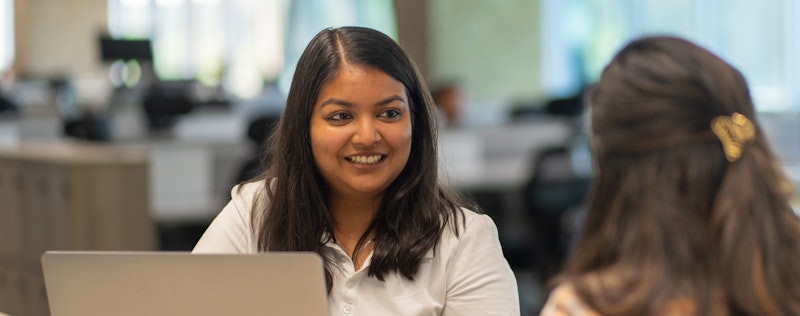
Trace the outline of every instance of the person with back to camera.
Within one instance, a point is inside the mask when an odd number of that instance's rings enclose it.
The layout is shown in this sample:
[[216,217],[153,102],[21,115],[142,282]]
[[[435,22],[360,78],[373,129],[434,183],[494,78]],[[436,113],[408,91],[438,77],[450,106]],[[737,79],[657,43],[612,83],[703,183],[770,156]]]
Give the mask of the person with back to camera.
[[542,312],[542,316],[561,315],[800,315],[800,221],[790,206],[793,188],[783,173],[759,125],[745,79],[736,69],[708,51],[688,41],[672,37],[647,37],[631,42],[618,53],[604,70],[590,97],[592,150],[595,157],[596,171],[588,212],[580,237]]
[[267,251],[315,251],[324,259],[329,291],[328,298],[332,315],[519,315],[519,302],[515,277],[502,253],[495,224],[489,217],[464,208],[466,201],[439,182],[437,162],[437,125],[430,94],[415,67],[402,49],[393,39],[375,30],[358,27],[324,29],[314,37],[301,55],[288,95],[286,108],[267,149],[272,160],[267,170],[258,179],[233,188],[232,197],[195,246],[193,253],[253,253]]

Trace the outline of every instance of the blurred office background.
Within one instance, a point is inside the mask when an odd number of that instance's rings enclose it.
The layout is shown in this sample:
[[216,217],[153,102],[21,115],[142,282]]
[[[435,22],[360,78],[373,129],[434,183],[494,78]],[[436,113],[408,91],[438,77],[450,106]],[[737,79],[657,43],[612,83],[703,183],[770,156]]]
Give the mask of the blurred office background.
[[56,249],[141,250],[190,250],[211,220],[226,203],[232,186],[253,173],[253,162],[270,127],[281,114],[294,66],[303,48],[316,32],[328,26],[359,25],[378,29],[397,39],[413,57],[431,87],[457,86],[459,112],[441,134],[442,175],[457,188],[476,199],[497,224],[505,253],[518,277],[523,315],[536,315],[547,292],[541,284],[558,269],[580,224],[582,204],[591,176],[591,157],[586,144],[583,93],[597,78],[605,63],[628,40],[646,34],[676,34],[703,45],[741,69],[749,82],[764,128],[791,178],[800,184],[800,43],[800,2],[789,0],[498,0],[0,0],[0,310],[17,315],[47,315],[38,262],[42,251]]

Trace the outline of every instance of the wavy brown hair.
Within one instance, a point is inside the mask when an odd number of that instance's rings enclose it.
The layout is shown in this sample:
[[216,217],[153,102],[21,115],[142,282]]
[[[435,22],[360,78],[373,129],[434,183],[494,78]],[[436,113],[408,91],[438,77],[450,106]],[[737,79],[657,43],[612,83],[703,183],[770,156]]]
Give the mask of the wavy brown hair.
[[[604,70],[590,97],[592,147],[596,162],[596,173],[583,230],[562,274],[556,281],[571,283],[581,298],[603,315],[649,315],[666,314],[672,308],[683,306],[697,315],[800,315],[800,221],[789,205],[792,190],[758,123],[745,79],[736,69],[710,52],[688,41],[672,37],[648,37],[632,41],[618,53]],[[710,123],[716,116],[729,116],[736,112],[743,114],[756,125],[756,139],[746,146],[739,161],[727,162],[719,139],[710,131]]]
[[[382,281],[387,273],[396,272],[408,279],[413,279],[423,256],[437,244],[444,229],[449,226],[458,234],[456,219],[463,218],[460,206],[476,208],[473,204],[455,192],[440,184],[438,177],[437,123],[432,98],[416,68],[401,47],[390,37],[375,30],[359,27],[342,27],[323,30],[314,37],[300,57],[288,95],[286,108],[264,155],[272,159],[264,174],[257,181],[265,182],[266,195],[257,200],[253,226],[257,228],[258,249],[262,251],[314,251],[322,254],[321,249],[333,236],[333,219],[326,200],[327,186],[316,167],[310,143],[310,119],[314,103],[322,86],[334,77],[343,64],[359,65],[378,69],[404,84],[409,100],[413,133],[410,156],[405,167],[387,189],[378,211],[370,226],[356,245],[356,250],[366,242],[366,236],[373,230],[375,247],[368,273]],[[331,285],[330,259],[324,256],[329,289]]]

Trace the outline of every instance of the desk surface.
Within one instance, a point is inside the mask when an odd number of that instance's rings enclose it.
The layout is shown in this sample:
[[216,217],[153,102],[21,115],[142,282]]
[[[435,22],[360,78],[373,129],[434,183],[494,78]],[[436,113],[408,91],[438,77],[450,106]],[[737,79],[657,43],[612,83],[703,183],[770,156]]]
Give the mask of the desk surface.
[[83,141],[66,139],[55,141],[26,141],[7,146],[0,147],[0,157],[67,164],[142,164],[147,162],[147,151],[140,146],[92,143]]
[[440,155],[443,175],[455,187],[465,190],[501,190],[521,187],[532,175],[535,158],[538,152],[547,147],[566,145],[573,135],[574,128],[568,120],[548,119],[517,125],[500,126],[491,128],[446,130],[441,134],[440,147]]

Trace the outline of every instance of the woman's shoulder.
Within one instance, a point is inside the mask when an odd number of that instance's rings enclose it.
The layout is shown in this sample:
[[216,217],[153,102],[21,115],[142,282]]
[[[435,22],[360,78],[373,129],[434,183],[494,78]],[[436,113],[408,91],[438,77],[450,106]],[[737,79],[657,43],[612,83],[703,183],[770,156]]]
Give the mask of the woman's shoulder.
[[[569,283],[562,283],[552,290],[539,316],[598,316],[601,314],[588,306],[578,294],[573,285]],[[663,304],[653,309],[656,315],[667,316],[679,316],[696,315],[696,307],[693,301],[689,297],[683,296],[678,296],[667,301]]]
[[232,201],[237,202],[243,203],[247,203],[247,205],[252,205],[256,200],[263,199],[266,194],[266,181],[264,180],[255,181],[243,182],[233,186],[230,196]]
[[450,214],[449,218],[447,219],[448,223],[447,227],[444,231],[445,236],[451,237],[455,237],[464,231],[470,228],[475,223],[482,223],[488,221],[494,223],[489,216],[464,207],[461,207]]
[[257,208],[257,204],[263,200],[265,196],[265,188],[264,181],[256,181],[252,182],[246,182],[235,185],[231,190],[230,194],[231,198],[226,208],[227,209],[234,211],[245,221],[249,222],[251,217],[255,214],[254,212]]
[[460,207],[458,211],[461,214],[466,218],[464,219],[470,219],[475,220],[473,219],[483,216],[487,216],[488,218],[488,215],[481,213],[465,207]]
[[458,244],[470,241],[478,241],[487,242],[498,238],[497,226],[493,220],[489,215],[474,211],[468,208],[461,207],[452,214],[446,227],[442,232],[442,242],[446,244],[453,243]]
[[252,182],[234,186],[231,191],[231,199],[213,220],[194,248],[193,253],[253,253],[257,252],[254,232],[252,228],[252,216],[255,212],[253,206],[255,200],[263,189],[263,184]]
[[238,197],[241,198],[249,198],[254,197],[265,189],[264,181],[252,181],[250,182],[244,182],[236,185],[232,188],[231,192],[231,196],[234,198]]
[[572,285],[568,283],[562,283],[555,288],[550,294],[539,316],[599,316],[600,314],[588,307],[580,298]]
[[465,207],[461,207],[458,211],[459,216],[455,216],[455,220],[457,223],[459,230],[464,230],[479,226],[480,227],[488,226],[496,228],[495,222],[489,215],[475,211]]

